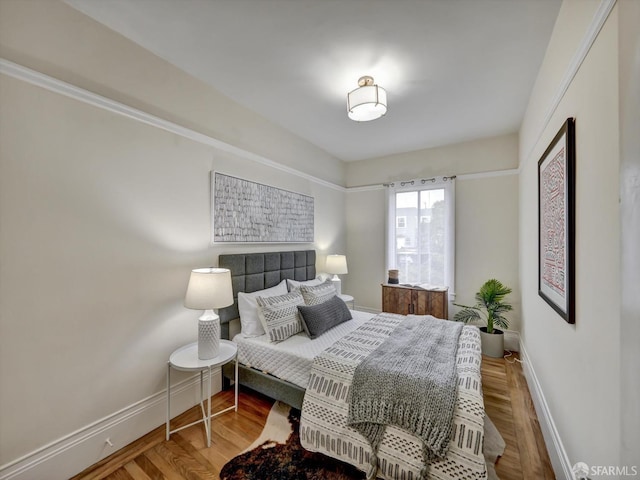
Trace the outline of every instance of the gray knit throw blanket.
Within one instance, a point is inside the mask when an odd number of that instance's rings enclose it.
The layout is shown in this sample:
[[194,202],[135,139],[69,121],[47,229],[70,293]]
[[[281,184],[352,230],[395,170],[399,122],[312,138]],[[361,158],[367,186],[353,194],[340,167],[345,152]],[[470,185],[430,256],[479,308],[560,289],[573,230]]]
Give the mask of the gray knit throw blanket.
[[423,440],[424,465],[420,478],[427,479],[428,464],[436,458],[445,457],[452,432],[452,424],[457,392],[456,356],[459,338],[463,324],[427,316],[408,316],[392,333],[390,337],[358,365],[354,374],[349,394],[348,424],[366,438],[371,445],[373,453],[367,479],[374,479],[377,471],[377,453],[387,425],[394,425],[411,433]]

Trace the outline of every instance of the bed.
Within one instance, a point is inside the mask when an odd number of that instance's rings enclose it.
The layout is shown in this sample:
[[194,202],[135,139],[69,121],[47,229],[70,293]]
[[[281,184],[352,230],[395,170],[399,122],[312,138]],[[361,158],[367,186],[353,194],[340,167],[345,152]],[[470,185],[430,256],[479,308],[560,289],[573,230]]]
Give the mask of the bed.
[[[348,397],[344,392],[352,388],[353,373],[359,362],[377,348],[406,317],[400,315],[383,313],[345,337],[321,354],[314,363],[303,404],[300,426],[301,445],[308,450],[322,453],[350,464],[365,472],[369,471],[372,450],[368,441],[357,431],[347,424],[349,409]],[[428,463],[428,478],[435,480],[476,480],[486,478],[486,465],[482,449],[484,434],[484,409],[480,377],[481,355],[478,328],[465,326],[460,334],[456,356],[457,392],[453,414],[453,428],[446,457]],[[377,453],[377,477],[385,479],[419,479],[423,468],[422,440],[398,427],[387,426]],[[371,324],[375,325],[374,333],[363,331]]]
[[[250,293],[273,287],[279,284],[282,280],[291,279],[298,281],[308,281],[316,278],[316,254],[315,250],[219,255],[219,268],[227,268],[231,271],[234,300],[234,304],[218,311],[220,317],[222,338],[230,340],[229,322],[239,318],[238,296],[240,292]],[[285,381],[262,371],[245,365],[239,365],[240,384],[248,387],[269,397],[286,403],[301,410],[305,389],[293,383]],[[225,380],[225,386],[234,377],[233,366],[224,366],[223,373]]]
[[[375,457],[368,440],[347,423],[349,408],[346,392],[352,388],[353,372],[362,359],[371,354],[408,317],[392,314],[375,315],[353,311],[354,318],[311,341],[302,334],[295,335],[278,345],[277,354],[268,350],[274,346],[263,338],[234,338],[239,347],[240,369],[240,383],[266,395],[301,409],[300,440],[305,449],[321,453],[353,465],[362,470],[383,479],[418,479],[425,475],[422,440],[399,427],[387,426]],[[484,414],[480,375],[481,356],[478,328],[465,326],[461,329],[455,361],[457,378],[455,406],[453,410],[453,427],[446,457],[429,462],[428,478],[438,480],[473,480],[486,478],[486,470],[482,451]],[[235,298],[241,292],[255,292],[271,287],[288,278],[300,281],[311,280],[316,277],[314,250],[251,254],[220,255],[219,266],[231,269]],[[239,316],[237,300],[230,308],[220,310],[223,338],[229,338],[228,322]],[[281,356],[280,349],[289,350],[286,354],[304,353],[302,364],[292,368],[285,368],[294,363]],[[254,360],[259,357],[271,358],[272,363],[253,368]],[[224,370],[225,377],[233,379],[233,372]]]

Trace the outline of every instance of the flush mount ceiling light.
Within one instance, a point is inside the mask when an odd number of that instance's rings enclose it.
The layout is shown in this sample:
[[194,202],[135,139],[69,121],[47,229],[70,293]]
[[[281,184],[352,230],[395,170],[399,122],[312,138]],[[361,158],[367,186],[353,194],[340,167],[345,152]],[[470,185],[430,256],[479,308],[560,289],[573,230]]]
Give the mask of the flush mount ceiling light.
[[363,76],[358,81],[359,88],[349,92],[347,98],[348,115],[351,120],[362,122],[374,120],[386,114],[387,110],[387,97],[385,89],[380,87],[374,83],[374,79],[370,76]]

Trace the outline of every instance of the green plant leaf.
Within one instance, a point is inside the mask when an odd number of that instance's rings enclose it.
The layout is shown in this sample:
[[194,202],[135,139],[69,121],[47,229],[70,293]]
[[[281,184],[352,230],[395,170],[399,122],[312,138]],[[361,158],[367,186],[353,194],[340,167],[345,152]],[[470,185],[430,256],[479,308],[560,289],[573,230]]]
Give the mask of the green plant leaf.
[[479,291],[475,294],[476,306],[472,307],[457,304],[453,304],[465,308],[454,316],[454,320],[468,322],[483,319],[478,312],[482,312],[486,314],[486,325],[488,333],[492,333],[495,328],[508,329],[509,320],[503,314],[513,310],[513,306],[505,301],[506,296],[512,293],[512,289],[506,286],[496,279],[488,279],[481,287]]
[[454,319],[456,321],[467,323],[474,321],[480,320],[481,316],[477,309],[473,308],[465,308],[455,314]]

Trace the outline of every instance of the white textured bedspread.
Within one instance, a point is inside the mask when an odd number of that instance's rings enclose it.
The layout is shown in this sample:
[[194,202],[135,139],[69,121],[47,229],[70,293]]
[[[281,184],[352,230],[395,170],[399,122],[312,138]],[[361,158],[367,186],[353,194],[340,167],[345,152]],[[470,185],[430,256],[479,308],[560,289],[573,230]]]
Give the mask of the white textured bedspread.
[[343,323],[329,330],[315,339],[311,339],[304,333],[297,334],[284,341],[277,343],[270,342],[268,335],[246,338],[241,334],[236,335],[233,340],[238,346],[238,359],[241,364],[248,366],[295,384],[303,388],[307,387],[309,376],[314,358],[327,348],[372,318],[376,314],[358,311],[351,311],[353,319]]
[[[314,360],[303,404],[300,427],[300,438],[303,447],[310,451],[319,452],[353,465],[363,471],[368,471],[371,450],[368,441],[347,424],[348,410],[347,397],[356,366],[371,352],[377,348],[406,317],[383,312],[332,345]],[[481,357],[479,333],[477,327],[465,326],[459,338],[456,365],[458,378],[457,397],[453,420],[453,432],[446,457],[435,461],[429,465],[428,478],[436,480],[478,480],[486,478],[486,468],[482,448],[483,443],[484,409],[481,384]],[[423,457],[421,440],[407,432],[396,427],[388,426],[378,452],[378,477],[384,479],[396,479],[419,480]]]

